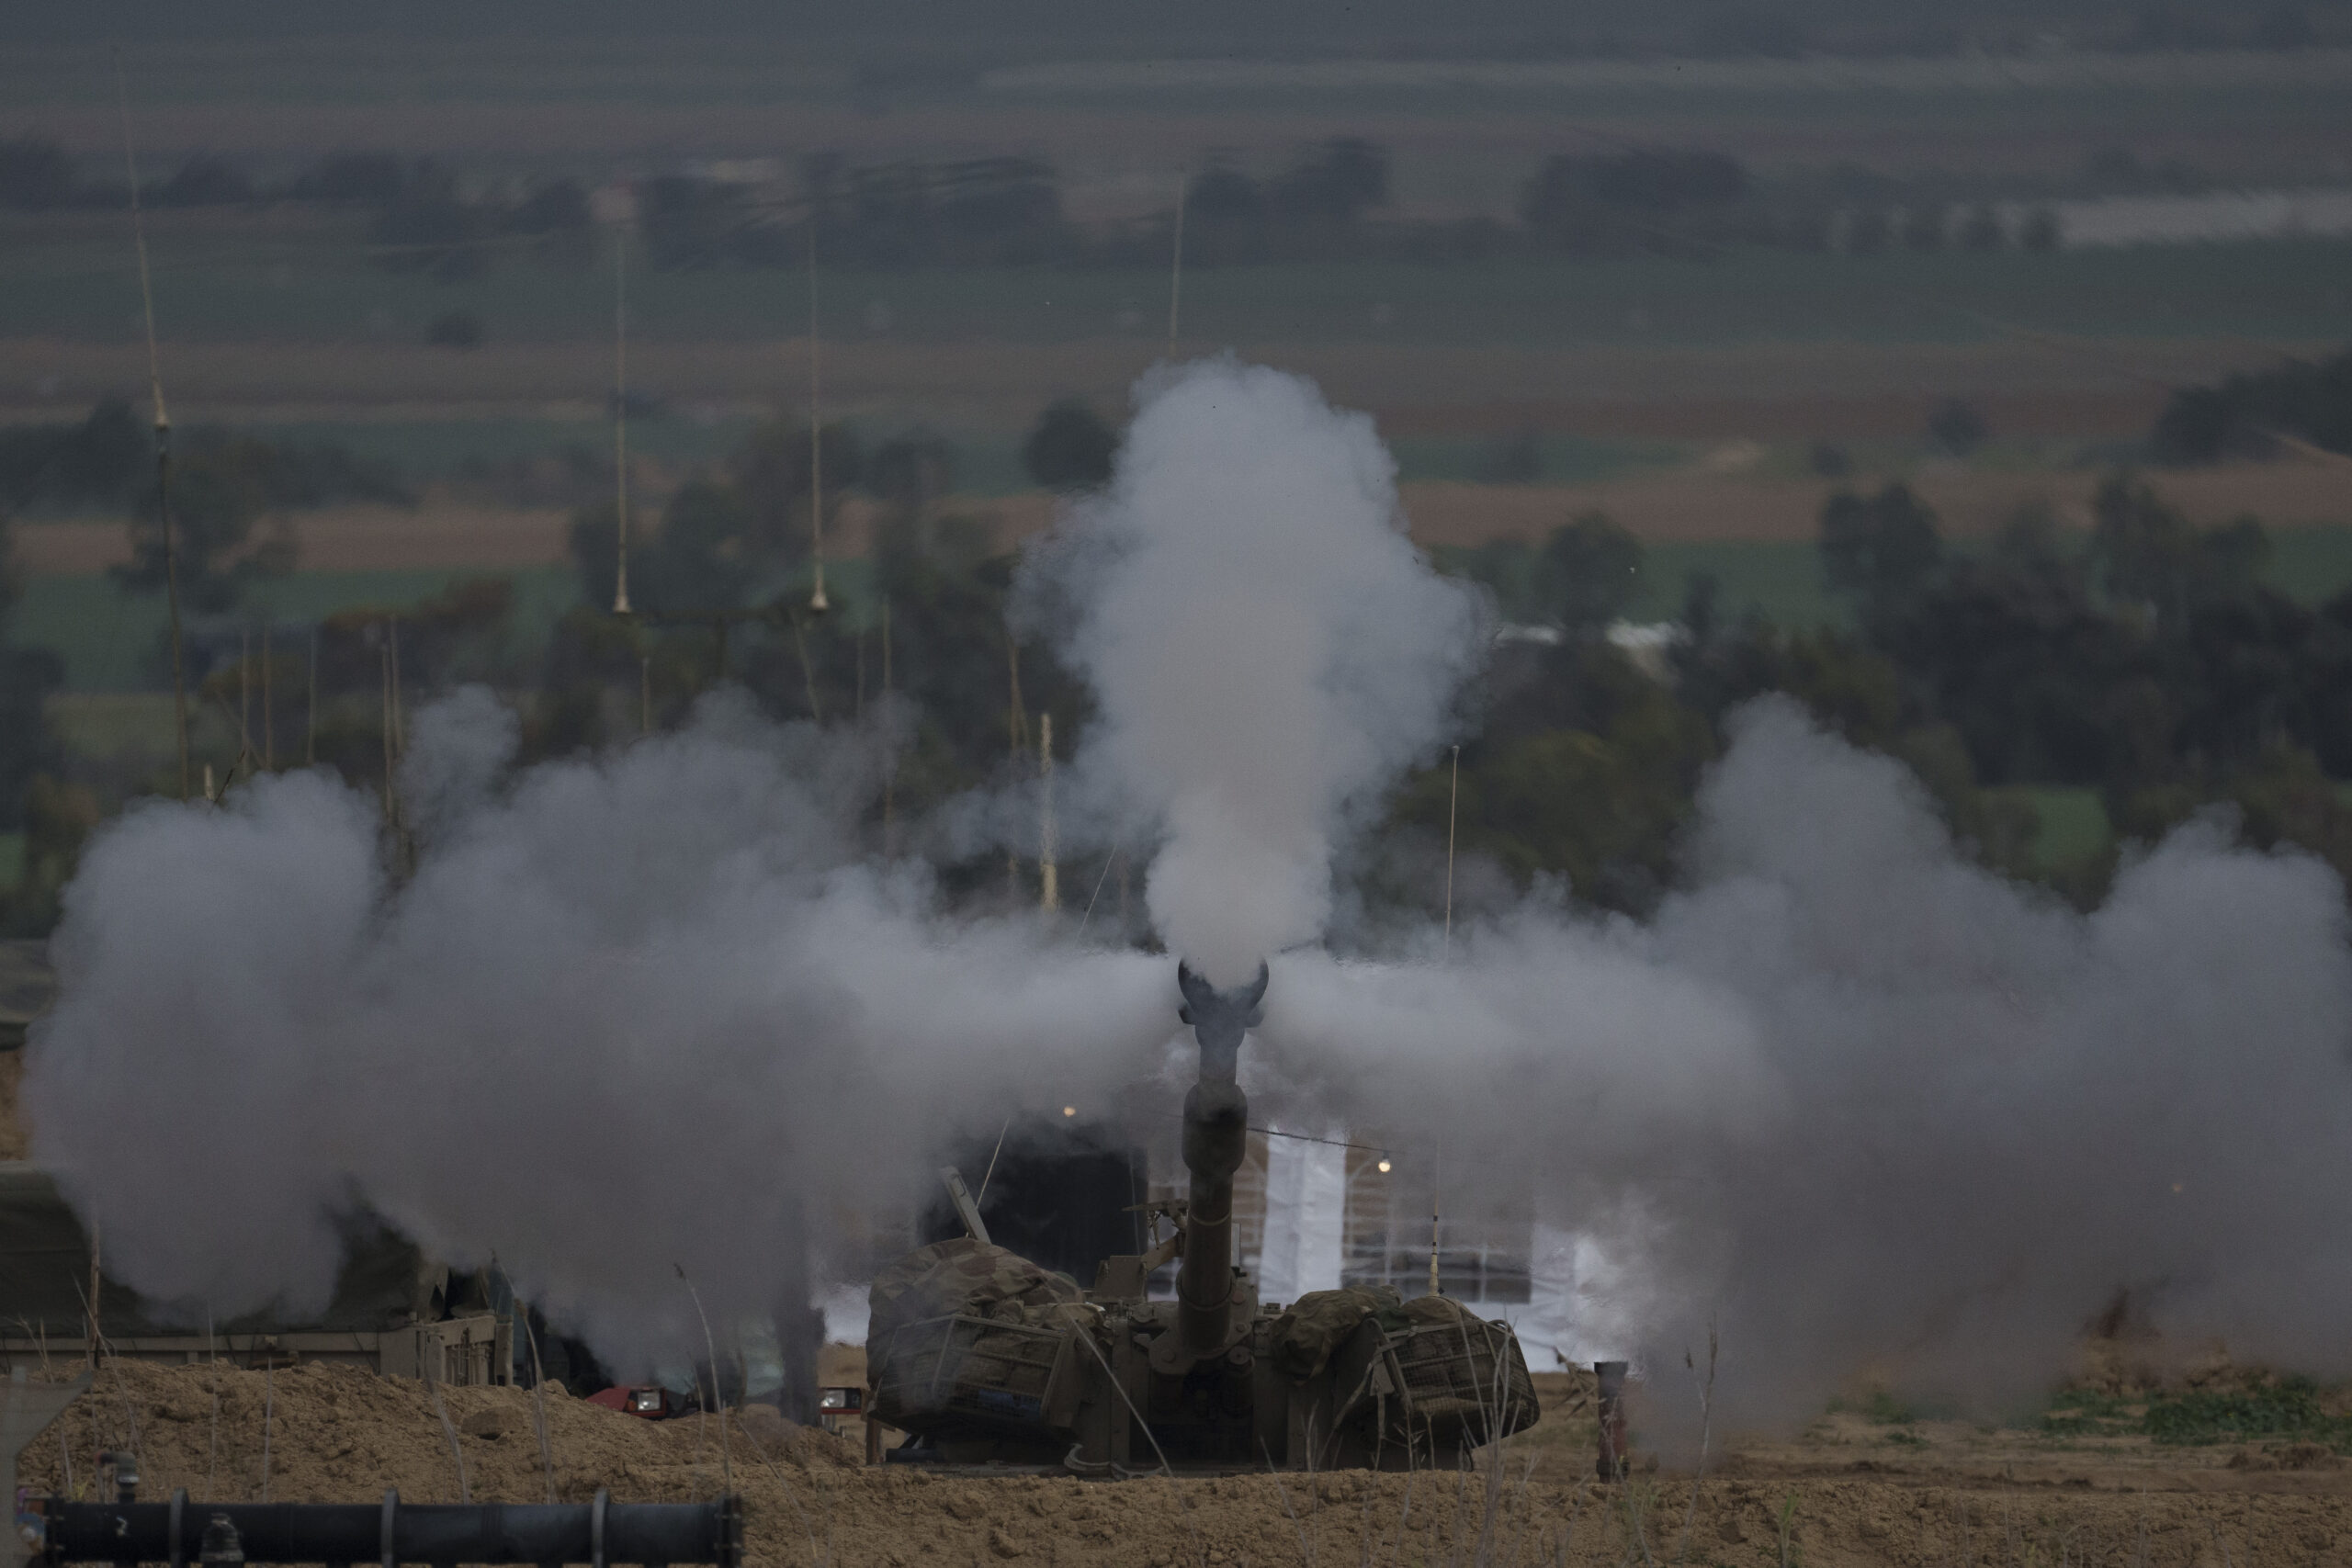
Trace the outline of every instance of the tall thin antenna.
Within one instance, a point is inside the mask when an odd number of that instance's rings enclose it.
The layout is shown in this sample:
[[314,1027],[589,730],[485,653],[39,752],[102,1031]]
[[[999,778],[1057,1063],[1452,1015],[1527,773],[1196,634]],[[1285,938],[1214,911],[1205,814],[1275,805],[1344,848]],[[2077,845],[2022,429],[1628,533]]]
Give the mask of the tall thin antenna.
[[90,1235],[90,1260],[87,1306],[89,1333],[86,1355],[87,1365],[95,1371],[99,1365],[105,1343],[100,1327],[100,1303],[102,1280],[99,1226],[93,1221]]
[[394,767],[392,666],[388,637],[379,642],[381,680],[381,744],[383,765],[382,807],[387,827],[395,824],[393,784]]
[[308,687],[305,743],[305,767],[314,766],[317,761],[316,743],[317,732],[319,626],[314,621],[311,628],[309,639]]
[[273,655],[272,625],[265,618],[262,627],[262,694],[264,750],[264,769],[268,772],[275,773]]
[[1431,1231],[1428,1273],[1429,1295],[1435,1296],[1441,1294],[1440,1280],[1440,1220],[1439,1198],[1442,1171],[1442,1149],[1432,1156]]
[[1180,174],[1173,232],[1168,352],[1170,359],[1176,356],[1179,333],[1182,243],[1187,191],[1186,177]]
[[146,344],[150,365],[151,394],[157,469],[157,502],[165,568],[170,648],[174,682],[175,728],[181,800],[188,798],[191,787],[189,726],[177,580],[176,548],[170,507],[169,475],[170,425],[163,393],[148,247],[144,237],[143,210],[128,107],[127,81],[119,49],[114,55],[118,85],[118,98],[140,276]]
[[[1028,739],[1027,716],[1021,688],[1017,645],[1009,620],[1004,626],[1008,657],[1008,735],[1010,758],[1016,772],[1024,762]],[[1016,906],[1020,899],[1021,879],[1017,853],[1009,843],[1006,852],[1007,896],[1009,904]]]
[[[893,670],[889,597],[885,592],[880,601],[881,671],[884,725],[888,728]],[[894,745],[886,754],[883,773],[882,832],[883,853],[886,860],[893,855],[894,796],[896,753]]]
[[1039,715],[1040,843],[1041,908],[1049,915],[1059,909],[1057,826],[1055,814],[1054,785],[1053,728],[1050,710]]
[[1449,827],[1444,899],[1444,953],[1450,958],[1453,891],[1458,813],[1459,769],[1460,746],[1456,744],[1452,748],[1452,780],[1449,805]]
[[395,760],[405,754],[405,728],[401,671],[397,616],[387,618],[390,657],[392,738]]
[[821,477],[821,423],[820,399],[820,340],[815,209],[812,206],[808,222],[808,271],[809,306],[809,386],[810,472],[813,583],[809,604],[812,613],[823,614],[830,608],[825,588]]
[[626,313],[625,264],[627,235],[625,226],[615,224],[616,333],[615,432],[616,516],[616,575],[614,614],[621,616],[631,613],[628,586],[628,468],[627,445]]

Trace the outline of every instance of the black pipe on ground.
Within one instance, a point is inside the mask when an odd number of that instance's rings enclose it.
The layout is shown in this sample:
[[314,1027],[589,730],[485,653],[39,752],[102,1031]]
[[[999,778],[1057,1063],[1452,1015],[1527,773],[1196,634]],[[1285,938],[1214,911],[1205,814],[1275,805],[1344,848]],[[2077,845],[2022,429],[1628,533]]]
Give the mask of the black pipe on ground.
[[379,1505],[202,1504],[177,1492],[168,1503],[74,1503],[52,1496],[28,1500],[40,1540],[28,1543],[41,1562],[167,1563],[175,1568],[203,1560],[208,1527],[225,1518],[247,1563],[399,1564],[707,1564],[740,1568],[743,1526],[740,1498],[696,1504],[621,1504],[600,1491],[592,1505],[404,1505],[389,1490]]

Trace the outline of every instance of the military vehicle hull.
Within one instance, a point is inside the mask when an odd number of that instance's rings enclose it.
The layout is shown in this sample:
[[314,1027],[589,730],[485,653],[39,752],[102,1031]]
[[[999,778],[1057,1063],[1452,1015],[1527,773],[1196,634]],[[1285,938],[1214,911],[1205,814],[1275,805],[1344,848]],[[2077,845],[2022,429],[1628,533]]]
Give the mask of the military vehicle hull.
[[[1200,1038],[1202,1072],[1185,1100],[1183,1153],[1193,1179],[1188,1198],[1159,1206],[1175,1234],[1152,1252],[1104,1259],[1090,1291],[989,1241],[975,1214],[970,1235],[925,1247],[881,1272],[873,1285],[867,1349],[872,1417],[912,1435],[891,1457],[902,1462],[1053,1467],[1081,1474],[1121,1475],[1163,1470],[1394,1468],[1454,1464],[1463,1453],[1533,1424],[1539,1410],[1524,1359],[1508,1324],[1486,1321],[1442,1295],[1404,1301],[1385,1286],[1312,1292],[1282,1311],[1260,1306],[1253,1280],[1231,1261],[1231,1189],[1247,1128],[1247,1101],[1235,1078],[1238,1052],[1267,984],[1221,994],[1180,965],[1182,1014]],[[1167,1262],[1178,1263],[1175,1300],[1148,1300],[1146,1281]]]

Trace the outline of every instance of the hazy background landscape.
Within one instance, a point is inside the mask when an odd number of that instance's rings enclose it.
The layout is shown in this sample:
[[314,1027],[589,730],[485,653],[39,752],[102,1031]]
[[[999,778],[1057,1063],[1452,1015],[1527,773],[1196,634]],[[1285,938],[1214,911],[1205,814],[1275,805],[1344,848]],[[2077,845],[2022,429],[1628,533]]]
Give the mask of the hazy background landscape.
[[[640,606],[674,619],[761,610],[806,587],[812,243],[836,615],[820,624],[745,619],[728,667],[777,713],[856,709],[880,691],[882,601],[899,605],[894,678],[929,714],[907,788],[919,805],[1000,768],[1033,708],[1082,717],[1083,692],[1048,669],[1004,690],[1003,556],[1092,471],[1036,444],[1048,406],[1080,404],[1115,435],[1131,382],[1158,360],[1223,351],[1312,374],[1336,402],[1370,411],[1399,462],[1414,536],[1496,587],[1502,614],[1566,640],[1513,646],[1465,773],[1491,790],[1476,838],[1514,875],[1558,870],[1601,901],[1638,906],[1657,882],[1722,707],[1755,688],[1793,689],[1850,735],[1909,757],[1989,859],[2093,897],[2120,838],[2225,798],[2260,832],[2346,852],[2335,783],[2352,756],[2327,700],[2352,558],[2342,378],[2165,427],[2183,391],[2338,354],[2352,332],[2352,10],[2341,6],[1347,6],[1080,7],[1038,0],[945,27],[933,6],[665,6],[656,30],[628,6],[233,6],[20,18],[0,57],[0,502],[14,583],[0,874],[18,929],[44,930],[80,834],[143,790],[175,787],[141,321],[115,61],[143,189],[162,376],[175,434],[198,759],[225,777],[248,738],[280,765],[311,755],[311,648],[319,647],[316,753],[357,777],[379,772],[380,628],[401,618],[402,674],[419,689],[487,677],[526,706],[537,755],[669,722],[719,673],[709,627],[609,618],[616,408],[626,406]],[[2186,705],[2151,739],[1996,745],[2044,720],[1989,714],[1952,671],[1984,661],[1936,606],[2035,559],[2050,571],[1971,634],[2014,653],[2030,626],[2075,719],[2153,682]],[[1902,507],[1870,512],[1862,556],[1824,570],[1824,511],[1840,492],[1875,508],[1896,482],[1934,514],[1932,559],[1894,566]],[[2165,641],[2195,617],[2131,576],[2128,535],[2260,647]],[[1675,625],[1679,666],[1648,696],[1622,684],[1633,628]],[[615,397],[616,259],[627,269],[628,391]],[[2208,558],[2199,540],[2251,515],[2260,547]],[[1181,313],[1170,336],[1177,193],[1185,192]],[[1573,588],[1601,559],[1622,589],[1587,604]],[[1542,747],[1588,739],[1573,767]]]

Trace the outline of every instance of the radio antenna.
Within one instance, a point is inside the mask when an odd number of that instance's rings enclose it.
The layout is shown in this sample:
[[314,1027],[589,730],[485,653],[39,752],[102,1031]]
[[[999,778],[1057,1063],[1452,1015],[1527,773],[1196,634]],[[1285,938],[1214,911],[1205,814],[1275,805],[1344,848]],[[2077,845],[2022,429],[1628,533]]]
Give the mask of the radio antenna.
[[628,535],[628,472],[627,446],[626,312],[625,261],[627,240],[626,225],[615,224],[616,333],[615,428],[616,521],[616,579],[613,613],[616,615],[631,615],[627,576]]
[[175,730],[180,798],[185,801],[191,793],[189,725],[177,579],[177,562],[169,492],[170,425],[163,391],[148,248],[144,234],[142,204],[128,106],[127,81],[119,48],[114,53],[119,111],[140,280],[150,378],[157,480],[157,505],[164,562],[169,638],[174,685]]
[[809,401],[811,513],[813,585],[809,604],[810,612],[822,615],[830,608],[826,592],[821,483],[821,423],[820,410],[820,352],[816,228],[816,210],[812,201],[808,220],[808,267],[809,310]]
[[1179,333],[1182,243],[1187,190],[1186,178],[1180,173],[1173,231],[1169,330],[1169,357],[1172,360],[1176,356]]

